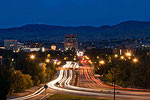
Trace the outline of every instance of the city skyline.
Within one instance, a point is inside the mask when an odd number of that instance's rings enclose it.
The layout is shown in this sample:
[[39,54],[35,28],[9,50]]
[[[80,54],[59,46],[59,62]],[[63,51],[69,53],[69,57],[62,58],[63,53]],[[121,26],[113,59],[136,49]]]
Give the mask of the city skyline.
[[150,0],[0,0],[0,76],[0,100],[105,100],[150,100],[150,17],[149,8]]

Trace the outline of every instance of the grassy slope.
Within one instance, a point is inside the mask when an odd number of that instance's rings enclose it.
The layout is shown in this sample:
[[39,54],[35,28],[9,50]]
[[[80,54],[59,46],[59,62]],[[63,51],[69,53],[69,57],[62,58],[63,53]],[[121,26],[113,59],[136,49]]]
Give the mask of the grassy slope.
[[105,99],[99,99],[90,97],[78,96],[70,95],[56,94],[57,95],[53,95],[46,99],[47,100],[107,100]]

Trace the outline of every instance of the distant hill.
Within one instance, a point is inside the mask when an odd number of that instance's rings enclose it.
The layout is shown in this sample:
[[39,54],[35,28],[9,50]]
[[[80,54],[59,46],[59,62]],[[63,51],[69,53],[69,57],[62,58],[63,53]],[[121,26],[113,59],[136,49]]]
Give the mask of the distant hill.
[[66,26],[58,26],[39,24],[31,24],[25,25],[21,27],[10,28],[4,29],[0,29],[0,41],[2,41],[5,39],[11,38],[24,41],[25,40],[38,40],[36,41],[43,40],[47,40],[56,41],[63,40],[65,36],[65,34],[72,34],[70,33],[77,34],[80,41],[81,40],[96,40],[101,39],[120,38],[133,38],[146,37],[150,37],[150,22],[132,21],[128,21],[112,26],[107,26],[107,25],[99,27],[85,26],[74,27]]

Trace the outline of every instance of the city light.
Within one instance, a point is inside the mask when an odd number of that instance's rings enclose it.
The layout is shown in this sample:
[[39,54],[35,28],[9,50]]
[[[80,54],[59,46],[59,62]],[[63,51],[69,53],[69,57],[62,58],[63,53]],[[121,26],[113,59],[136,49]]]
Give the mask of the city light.
[[52,56],[49,54],[46,56],[49,58]]
[[73,59],[76,60],[76,57]]
[[52,45],[51,48],[51,50],[56,50],[56,45]]
[[87,61],[91,64],[92,64],[91,60]]
[[42,48],[42,52],[45,52],[45,48],[43,46]]
[[67,60],[67,57],[64,57],[64,60]]
[[119,56],[116,54],[113,56],[116,58]]
[[78,53],[77,51],[77,56],[81,56],[80,57],[84,55],[84,52],[83,51],[79,51]]
[[57,64],[56,60],[55,62],[54,60],[54,64]]
[[89,57],[85,55],[85,58],[88,59],[89,59]]
[[124,56],[119,57],[122,59],[124,59]]
[[30,59],[35,59],[35,55],[31,54],[33,55],[30,55]]
[[138,62],[138,60],[139,59],[135,58],[134,57],[133,62],[137,63],[135,62]]
[[102,65],[106,63],[104,62],[106,61],[103,60],[99,61],[99,64],[103,64]]
[[48,63],[50,62],[50,59],[47,59],[45,60],[47,64]]
[[127,52],[125,55],[129,57],[132,55],[130,52]]
[[61,63],[61,61],[57,62],[57,65],[60,65]]

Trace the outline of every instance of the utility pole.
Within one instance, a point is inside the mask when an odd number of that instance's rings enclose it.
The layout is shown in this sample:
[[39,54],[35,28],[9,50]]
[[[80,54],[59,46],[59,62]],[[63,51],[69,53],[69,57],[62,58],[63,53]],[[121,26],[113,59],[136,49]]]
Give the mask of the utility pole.
[[115,100],[115,79],[114,81],[114,100]]
[[115,73],[116,73],[114,68],[113,78],[113,82],[114,90],[114,100],[115,100]]

